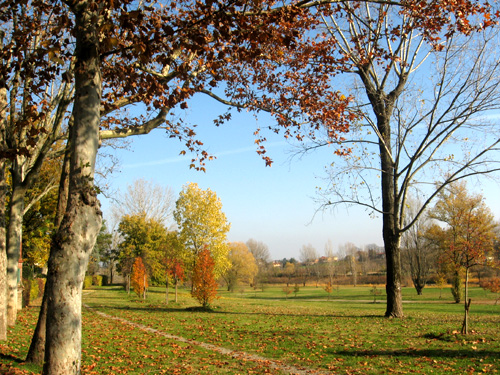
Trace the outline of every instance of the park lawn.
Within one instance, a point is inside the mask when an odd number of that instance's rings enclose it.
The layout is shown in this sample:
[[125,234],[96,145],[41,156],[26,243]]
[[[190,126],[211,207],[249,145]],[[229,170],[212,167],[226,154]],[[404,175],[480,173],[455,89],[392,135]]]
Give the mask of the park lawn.
[[[383,293],[377,297],[379,303],[373,303],[372,287],[341,288],[327,300],[326,292],[314,287],[301,288],[296,298],[293,293],[286,298],[280,287],[231,293],[221,291],[221,297],[213,303],[213,313],[191,309],[197,305],[186,290],[181,290],[179,302],[166,305],[164,288],[152,288],[145,302],[116,287],[105,287],[86,292],[83,301],[97,310],[154,328],[166,333],[260,356],[324,373],[347,374],[399,374],[412,373],[429,374],[500,373],[500,305],[472,303],[470,326],[472,333],[467,336],[459,335],[464,306],[451,303],[451,298],[443,290],[443,303],[438,300],[440,290],[429,292],[430,300],[425,300],[426,290],[419,301],[404,303],[405,319],[384,319],[385,304]],[[279,370],[267,368],[267,363],[237,359],[193,345],[171,340],[97,315],[94,310],[84,309],[83,373],[90,374],[133,373],[138,374],[174,374],[223,373],[232,374],[265,373],[280,374]],[[25,355],[37,310],[30,308],[21,312],[20,323],[11,334],[8,344],[2,346],[2,364]],[[478,289],[474,291],[483,299],[492,298]]]

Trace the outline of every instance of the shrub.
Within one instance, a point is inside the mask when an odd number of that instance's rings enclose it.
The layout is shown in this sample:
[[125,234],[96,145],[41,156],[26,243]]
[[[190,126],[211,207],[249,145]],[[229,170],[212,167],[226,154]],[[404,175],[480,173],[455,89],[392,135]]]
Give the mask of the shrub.
[[95,275],[93,276],[92,277],[92,285],[97,286],[102,286],[103,279],[101,275]]
[[83,289],[89,289],[92,285],[93,277],[91,276],[85,276],[84,280]]

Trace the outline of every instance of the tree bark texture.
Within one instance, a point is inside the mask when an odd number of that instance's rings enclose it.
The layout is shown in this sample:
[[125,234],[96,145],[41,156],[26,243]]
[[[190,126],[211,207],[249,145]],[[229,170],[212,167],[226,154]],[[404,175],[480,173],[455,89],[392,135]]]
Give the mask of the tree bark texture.
[[5,223],[5,205],[7,189],[7,185],[5,179],[5,160],[0,160],[0,341],[4,341],[7,340],[7,328],[8,324],[7,313],[7,269],[6,236]]
[[[48,292],[51,288],[47,280],[44,291],[41,308],[38,318],[36,327],[34,332],[26,359],[27,362],[39,365],[43,365],[45,354],[47,307],[48,303],[47,298]],[[71,152],[71,141],[68,139],[64,158],[59,187],[57,208],[55,222],[56,228],[60,227],[66,209],[68,196]],[[70,126],[70,138],[71,136],[71,124]]]
[[385,250],[387,274],[386,284],[387,304],[385,316],[399,318],[403,317],[401,282],[401,266],[400,235],[398,225],[398,208],[396,194],[396,188],[394,178],[394,164],[388,150],[390,150],[390,131],[384,131],[387,135],[384,142],[380,145],[382,177],[381,179],[382,189],[383,223],[383,237]]
[[387,305],[385,316],[399,318],[403,317],[401,282],[402,273],[401,268],[401,262],[399,210],[399,202],[396,169],[396,164],[392,157],[391,118],[395,101],[402,92],[407,76],[403,75],[399,77],[398,85],[387,95],[372,82],[369,65],[361,68],[358,74],[362,80],[368,97],[377,121],[378,139],[380,157],[383,222],[383,237],[386,257],[387,275],[386,283]]
[[[5,214],[7,187],[5,179],[5,174],[6,160],[0,156],[0,341],[4,341],[7,340],[7,264],[6,243]],[[7,89],[5,81],[3,77],[0,77],[0,148],[6,148],[6,125],[7,117],[6,113],[7,103]],[[0,29],[0,47],[3,47],[3,38],[4,32]]]
[[102,217],[99,203],[93,184],[94,171],[99,139],[100,105],[102,87],[99,60],[96,5],[85,1],[70,4],[71,10],[75,15],[74,35],[76,40],[75,59],[75,97],[73,111],[74,122],[71,137],[71,156],[68,199],[64,217],[52,243],[49,264],[48,282],[50,287],[47,297],[48,301],[45,358],[43,374],[57,375],[79,374],[81,365],[81,305],[83,281],[90,255],[101,227]]
[[18,170],[16,161],[12,169],[12,180],[13,178],[11,200],[9,206],[9,222],[7,230],[7,280],[8,288],[7,317],[9,326],[14,326],[17,318],[18,302],[18,286],[20,285],[19,274],[19,263],[21,254],[22,228],[24,205],[24,199],[26,191],[22,183],[22,171]]
[[50,288],[47,281],[45,288],[41,306],[37,323],[30,345],[27,356],[25,361],[32,364],[42,365],[44,361],[45,352],[46,336],[46,329],[47,307],[48,303],[47,301],[48,291]]

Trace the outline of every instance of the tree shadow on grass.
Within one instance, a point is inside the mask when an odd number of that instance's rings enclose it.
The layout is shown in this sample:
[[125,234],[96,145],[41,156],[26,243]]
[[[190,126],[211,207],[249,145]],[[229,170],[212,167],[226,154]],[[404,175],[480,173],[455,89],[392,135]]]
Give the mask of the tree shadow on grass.
[[329,354],[336,356],[357,357],[364,356],[372,358],[375,357],[400,357],[419,358],[423,357],[434,358],[444,358],[448,359],[453,358],[461,359],[462,358],[500,358],[500,352],[498,352],[487,350],[477,350],[460,348],[456,350],[446,349],[423,349],[419,350],[411,349],[374,350],[343,350],[339,351],[333,350],[328,350]]
[[15,356],[8,354],[6,354],[0,353],[0,360],[4,360],[19,363],[24,363],[25,359],[23,358],[19,358]]
[[205,309],[200,306],[174,307],[164,306],[153,306],[149,305],[139,306],[117,306],[100,304],[96,304],[93,306],[89,305],[88,308],[98,310],[102,309],[105,310],[112,315],[112,310],[123,311],[131,311],[157,313],[199,313],[227,315],[237,315],[260,316],[271,316],[294,317],[303,317],[305,314],[308,317],[335,318],[364,318],[377,319],[384,318],[383,315],[377,314],[346,315],[342,314],[306,314],[296,313],[274,312],[264,313],[266,312],[249,312],[220,310],[216,307],[209,309]]

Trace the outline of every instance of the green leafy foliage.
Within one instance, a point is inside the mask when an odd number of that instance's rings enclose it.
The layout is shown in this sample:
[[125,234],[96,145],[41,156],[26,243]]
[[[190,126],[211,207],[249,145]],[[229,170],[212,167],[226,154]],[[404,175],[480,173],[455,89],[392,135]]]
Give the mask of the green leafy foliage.
[[154,219],[147,218],[144,214],[137,215],[127,215],[123,217],[119,225],[119,232],[124,240],[119,244],[118,265],[118,270],[125,275],[131,275],[133,263],[137,257],[141,257],[146,266],[150,272],[153,279],[162,282],[165,276],[164,267],[161,266],[162,258],[162,254],[167,243],[167,232],[163,224]]

